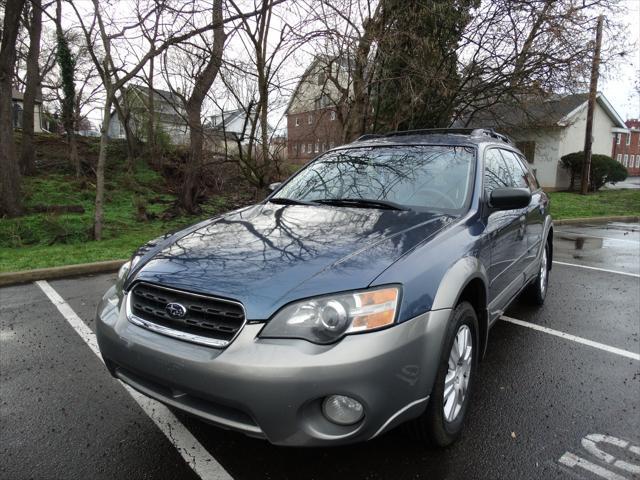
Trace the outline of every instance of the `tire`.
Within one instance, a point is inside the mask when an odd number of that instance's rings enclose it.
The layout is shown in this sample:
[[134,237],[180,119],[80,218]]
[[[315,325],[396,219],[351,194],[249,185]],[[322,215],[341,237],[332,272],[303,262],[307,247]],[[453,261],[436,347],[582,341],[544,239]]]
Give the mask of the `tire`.
[[545,241],[545,246],[543,251],[538,274],[532,283],[527,287],[526,294],[528,300],[533,304],[539,306],[543,305],[545,300],[548,288],[549,272],[549,265],[548,261],[549,257],[549,243]]
[[[461,435],[469,403],[476,372],[479,352],[478,322],[476,312],[469,302],[462,301],[452,312],[439,363],[435,381],[426,410],[422,416],[408,423],[407,427],[410,434],[418,440],[425,441],[434,446],[445,447],[455,442]],[[459,335],[464,336],[471,344],[469,363],[463,368],[460,363],[467,364],[460,361],[454,369],[450,368],[450,359],[453,363],[452,349],[460,344],[455,342],[463,337]],[[445,399],[445,382],[453,381],[454,392],[448,394]],[[463,388],[466,380],[466,386],[460,405],[451,395],[459,394]]]

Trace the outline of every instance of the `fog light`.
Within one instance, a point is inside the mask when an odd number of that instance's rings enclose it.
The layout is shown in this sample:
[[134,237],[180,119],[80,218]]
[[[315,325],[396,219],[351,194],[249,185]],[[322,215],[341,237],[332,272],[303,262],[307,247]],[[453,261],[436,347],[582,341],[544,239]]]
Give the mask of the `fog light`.
[[322,407],[323,413],[327,419],[334,423],[341,425],[351,425],[356,423],[362,419],[364,415],[364,410],[362,404],[356,400],[347,396],[339,395],[331,395],[324,400]]

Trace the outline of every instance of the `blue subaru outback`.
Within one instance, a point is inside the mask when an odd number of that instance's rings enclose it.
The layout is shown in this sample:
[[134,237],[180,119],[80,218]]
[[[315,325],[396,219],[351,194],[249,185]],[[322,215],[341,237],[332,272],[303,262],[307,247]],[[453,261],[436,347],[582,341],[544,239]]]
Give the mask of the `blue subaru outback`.
[[405,422],[413,435],[444,447],[459,438],[469,406],[478,362],[486,350],[489,329],[522,291],[537,305],[545,300],[552,254],[552,226],[547,195],[542,191],[522,154],[505,137],[490,130],[448,130],[405,131],[379,136],[370,135],[322,154],[282,184],[277,184],[264,202],[224,214],[145,244],[119,272],[117,282],[105,295],[97,311],[97,337],[104,360],[112,374],[141,393],[216,425],[281,445],[316,446],[369,440]]

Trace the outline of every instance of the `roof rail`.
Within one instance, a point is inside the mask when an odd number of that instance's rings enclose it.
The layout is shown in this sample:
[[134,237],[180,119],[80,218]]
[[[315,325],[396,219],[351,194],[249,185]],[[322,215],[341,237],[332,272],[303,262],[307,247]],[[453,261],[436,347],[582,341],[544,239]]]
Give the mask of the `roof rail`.
[[512,144],[512,141],[505,135],[497,133],[493,129],[485,128],[434,128],[430,129],[421,129],[391,132],[384,134],[366,134],[359,137],[356,141],[362,141],[377,138],[382,138],[413,135],[427,135],[452,134],[469,135],[473,137],[488,136],[505,142],[506,143]]
[[494,130],[490,128],[476,128],[471,132],[471,136],[488,136],[506,142],[504,143],[513,144],[512,140],[508,136],[498,133]]
[[355,141],[362,141],[375,138],[380,138],[386,135],[378,134],[364,134],[357,138]]

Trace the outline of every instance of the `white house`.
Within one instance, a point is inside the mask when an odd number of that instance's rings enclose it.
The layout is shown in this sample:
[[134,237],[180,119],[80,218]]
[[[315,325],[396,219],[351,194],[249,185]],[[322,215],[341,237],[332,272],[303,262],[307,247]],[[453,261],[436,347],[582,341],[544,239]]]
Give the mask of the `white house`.
[[[247,144],[252,134],[252,130],[254,115],[248,115],[244,109],[241,108],[236,110],[224,111],[217,115],[211,116],[206,123],[204,128],[206,143],[206,148],[215,152],[233,152],[237,151],[238,143]],[[254,142],[260,142],[262,132],[259,120],[253,132],[253,136]],[[268,134],[270,142],[274,131],[269,125],[268,128]]]
[[[517,104],[501,104],[488,108],[464,123],[468,127],[488,127],[509,135],[525,155],[533,168],[541,185],[548,190],[562,190],[567,188],[570,180],[567,172],[561,167],[560,157],[584,149],[588,94],[573,94],[569,95],[534,96]],[[597,154],[611,155],[614,134],[627,129],[624,122],[602,93],[598,93],[594,115],[592,153]]]
[[[157,127],[167,135],[173,144],[182,145],[189,143],[189,131],[186,119],[186,112],[182,101],[179,96],[169,91],[153,89],[154,113]],[[132,85],[126,88],[124,96],[120,95],[119,99],[128,109],[131,115],[130,126],[135,136],[141,141],[146,140],[149,111],[150,88],[142,85]],[[115,110],[111,112],[108,132],[111,138],[125,139],[125,129]]]
[[[12,121],[14,129],[21,129],[23,124],[23,109],[24,93],[12,87]],[[38,93],[35,98],[34,111],[34,132],[37,133],[43,132],[42,103],[42,96]]]

